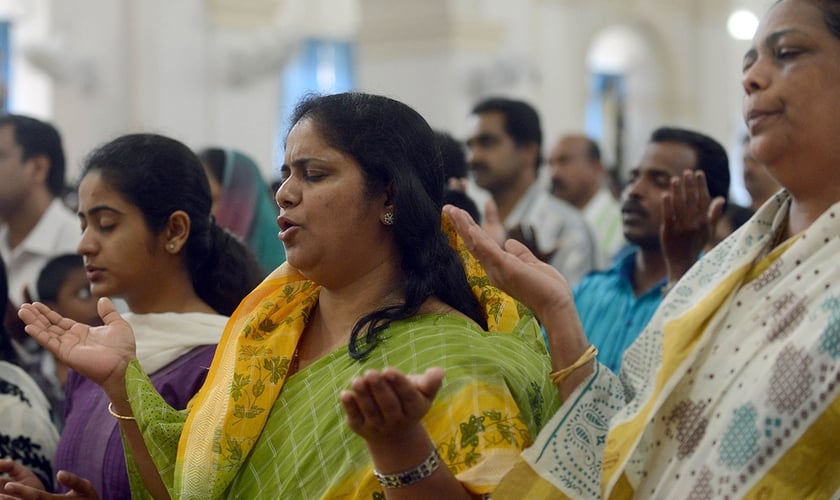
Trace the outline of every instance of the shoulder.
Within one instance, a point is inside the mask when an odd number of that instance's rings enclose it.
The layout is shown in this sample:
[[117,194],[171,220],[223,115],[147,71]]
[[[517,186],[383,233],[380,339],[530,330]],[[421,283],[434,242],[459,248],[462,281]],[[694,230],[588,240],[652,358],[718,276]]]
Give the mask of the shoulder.
[[517,360],[513,365],[520,363],[535,364],[548,359],[544,347],[538,342],[528,337],[529,325],[535,321],[527,318],[512,332],[488,332],[482,329],[473,321],[465,317],[449,314],[422,314],[409,319],[397,322],[390,327],[388,335],[391,339],[392,348],[405,349],[415,353],[421,352],[431,360],[433,365],[446,367],[484,366],[502,369],[506,364],[500,362],[500,358],[507,360]]

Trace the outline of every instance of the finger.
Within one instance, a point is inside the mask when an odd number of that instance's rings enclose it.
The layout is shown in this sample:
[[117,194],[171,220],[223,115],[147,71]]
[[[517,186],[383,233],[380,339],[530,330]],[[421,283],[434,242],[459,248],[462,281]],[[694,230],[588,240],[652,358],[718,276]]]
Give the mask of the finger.
[[415,383],[415,385],[419,391],[425,395],[429,400],[433,399],[442,385],[443,380],[445,376],[445,370],[440,367],[433,367],[426,370],[418,379]]
[[709,224],[713,227],[719,222],[722,216],[724,210],[724,206],[726,201],[723,197],[719,196],[713,199],[709,205],[707,215]]
[[695,184],[698,208],[699,212],[704,214],[711,201],[705,174],[702,170],[695,170]]
[[467,244],[470,237],[470,230],[478,227],[469,214],[469,213],[464,210],[451,205],[445,205],[443,210],[449,217],[457,233],[464,239]]
[[400,404],[400,409],[403,414],[409,416],[422,416],[428,407],[430,401],[434,394],[427,396],[422,390],[419,385],[422,375],[406,375],[394,368],[386,368],[383,372],[383,376],[388,383]]
[[4,487],[3,491],[7,494],[12,496],[10,497],[26,500],[36,500],[49,498],[49,494],[45,491],[36,489],[16,482],[8,482]]
[[384,423],[384,419],[372,394],[371,393],[366,380],[366,375],[353,380],[351,387],[355,394],[355,399],[361,413],[368,424],[381,427]]
[[[404,402],[394,389],[390,381],[385,377],[385,369],[382,373],[374,372],[365,375],[365,379],[371,394],[377,406],[378,410],[382,415],[386,422],[390,419],[396,418],[400,419],[404,418],[403,406]],[[398,371],[392,368],[391,373],[397,375],[409,385],[405,376]]]
[[54,326],[39,310],[34,304],[23,304],[18,312],[19,318],[25,323],[24,332],[36,340],[41,345],[48,349],[55,354],[61,343],[59,337],[65,332]]
[[502,224],[502,221],[500,219],[497,206],[493,199],[488,199],[485,203],[484,217],[485,223],[492,224]]
[[665,192],[661,197],[660,201],[662,209],[662,221],[663,229],[667,227],[675,229],[678,221],[677,212],[677,208],[675,207],[674,194]]
[[445,207],[446,212],[450,217],[456,230],[463,240],[467,248],[478,260],[482,262],[486,259],[493,259],[498,260],[499,256],[504,254],[498,244],[484,231],[475,223],[466,211],[452,206]]
[[[672,209],[668,214],[667,218],[662,219],[671,222],[671,227],[681,227],[680,223],[681,219],[688,216],[686,209],[686,202],[685,183],[682,176],[673,176],[670,181],[670,189],[661,197],[661,203],[663,210],[663,215],[666,213],[664,207],[666,196],[670,197]],[[677,216],[682,214],[682,218]]]
[[535,256],[531,250],[525,245],[519,241],[511,239],[505,241],[504,250],[523,262],[534,264],[542,262],[539,258]]
[[365,419],[357,403],[355,394],[353,391],[345,390],[340,393],[339,398],[345,413],[348,426],[355,432],[359,433],[363,428],[365,423]]
[[119,321],[124,321],[121,315],[117,311],[112,301],[107,297],[101,297],[97,302],[97,310],[100,317],[105,325],[109,325]]
[[36,302],[31,305],[48,321],[51,326],[56,327],[63,331],[70,330],[77,322],[69,318],[65,317],[48,307],[47,305],[40,302]]
[[52,324],[44,314],[37,308],[35,304],[22,304],[18,311],[18,317],[24,322],[26,326],[32,325],[39,330],[47,330]]
[[698,187],[698,180],[696,176],[696,171],[686,170],[683,174],[682,192],[683,196],[683,203],[686,213],[690,218],[698,214],[705,214],[705,207],[703,207],[698,211],[699,202]]
[[90,481],[77,475],[67,471],[62,470],[57,473],[56,478],[62,485],[84,497],[89,498],[98,498],[98,495]]

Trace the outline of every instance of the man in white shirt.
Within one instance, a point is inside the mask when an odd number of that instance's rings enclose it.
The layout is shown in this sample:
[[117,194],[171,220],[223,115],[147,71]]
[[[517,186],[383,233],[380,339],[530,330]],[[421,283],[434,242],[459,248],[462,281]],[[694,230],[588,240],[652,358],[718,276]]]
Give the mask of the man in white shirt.
[[75,214],[65,207],[59,197],[65,185],[65,162],[60,135],[52,125],[30,117],[9,114],[0,116],[0,251],[7,270],[9,296],[4,319],[13,337],[21,343],[27,340],[26,335],[20,336],[16,314],[17,307],[26,300],[26,292],[35,300],[35,283],[44,264],[53,256],[66,253],[75,253],[80,239],[79,221]]
[[[559,270],[573,286],[582,276],[594,268],[597,257],[596,243],[590,229],[578,210],[566,202],[550,194],[537,180],[538,169],[542,162],[542,133],[539,117],[535,109],[525,102],[504,98],[489,98],[478,103],[472,110],[471,132],[467,142],[469,152],[468,159],[476,184],[490,193],[507,236],[518,239],[531,248],[537,256]],[[493,221],[495,214],[484,212],[488,221]]]
[[598,268],[608,267],[613,258],[626,242],[622,232],[622,223],[619,203],[606,185],[607,172],[602,162],[600,150],[596,142],[584,135],[570,134],[559,137],[549,152],[548,163],[551,169],[552,194],[575,206],[589,224],[597,240],[600,255]]

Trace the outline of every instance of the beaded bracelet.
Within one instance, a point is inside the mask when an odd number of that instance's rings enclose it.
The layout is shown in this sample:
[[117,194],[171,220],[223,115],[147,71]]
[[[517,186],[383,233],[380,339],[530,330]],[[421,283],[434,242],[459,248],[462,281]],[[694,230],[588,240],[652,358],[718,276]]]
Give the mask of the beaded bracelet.
[[437,449],[433,449],[429,456],[418,465],[411,469],[393,474],[384,474],[374,469],[374,474],[383,488],[397,488],[414,484],[431,476],[440,466],[442,461]]
[[131,416],[126,416],[118,414],[113,408],[112,403],[113,402],[109,402],[108,409],[109,414],[115,418],[119,420],[128,421],[132,421],[136,420],[135,417]]
[[567,367],[550,373],[549,375],[553,383],[558,386],[576,370],[596,357],[598,353],[598,349],[594,345],[590,345],[588,349],[582,354],[580,358],[571,365]]

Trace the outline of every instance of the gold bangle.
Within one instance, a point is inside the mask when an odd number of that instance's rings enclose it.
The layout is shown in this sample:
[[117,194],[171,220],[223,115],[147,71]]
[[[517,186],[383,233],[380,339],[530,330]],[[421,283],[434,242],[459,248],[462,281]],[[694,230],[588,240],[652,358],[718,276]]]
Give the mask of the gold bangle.
[[108,409],[109,414],[115,418],[119,420],[128,421],[136,421],[135,417],[131,416],[127,416],[121,415],[115,412],[114,408],[113,410],[112,402],[109,402]]
[[594,345],[590,345],[588,349],[582,354],[580,358],[571,365],[567,367],[550,373],[549,376],[554,384],[558,386],[576,370],[596,357],[598,353],[598,349]]

